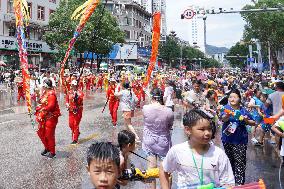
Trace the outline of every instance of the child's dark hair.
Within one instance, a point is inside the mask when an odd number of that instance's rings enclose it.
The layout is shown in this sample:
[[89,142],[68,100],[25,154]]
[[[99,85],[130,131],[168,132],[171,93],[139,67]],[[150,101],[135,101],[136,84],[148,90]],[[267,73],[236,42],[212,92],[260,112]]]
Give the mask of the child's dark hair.
[[205,111],[198,109],[193,109],[189,111],[183,116],[183,125],[186,127],[192,127],[197,124],[198,121],[204,119],[209,121],[212,128],[212,139],[214,139],[215,138],[216,128],[215,124],[212,117],[205,113]]
[[118,135],[118,144],[120,149],[121,149],[126,145],[135,143],[135,134],[132,132],[127,130],[123,130],[119,132]]
[[162,90],[158,88],[154,88],[151,92],[151,95],[153,99],[157,101],[161,104],[163,105],[163,94]]
[[114,145],[109,142],[98,142],[96,143],[91,145],[88,150],[87,155],[87,162],[89,167],[91,163],[94,160],[108,160],[113,161],[118,167],[120,164],[120,156],[118,148]]

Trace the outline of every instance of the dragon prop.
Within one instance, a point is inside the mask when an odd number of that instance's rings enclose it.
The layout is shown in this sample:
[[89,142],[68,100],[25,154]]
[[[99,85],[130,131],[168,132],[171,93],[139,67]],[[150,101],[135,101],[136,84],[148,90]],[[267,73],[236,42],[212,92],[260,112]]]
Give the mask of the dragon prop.
[[65,64],[67,60],[69,57],[70,53],[73,48],[76,41],[86,24],[89,19],[95,10],[98,4],[99,4],[99,0],[88,0],[82,5],[76,9],[73,13],[71,17],[71,19],[76,20],[80,18],[80,21],[78,26],[77,27],[72,39],[70,40],[68,48],[65,54],[65,56],[62,62],[61,63],[61,67],[60,71],[61,83],[64,76],[64,70]]
[[157,59],[159,44],[160,38],[161,20],[161,13],[159,12],[155,12],[153,16],[153,27],[152,32],[153,30],[152,39],[152,51],[149,66],[147,72],[147,73],[143,86],[143,88],[146,88],[148,85],[150,81],[151,75],[155,67]]
[[20,64],[22,72],[23,80],[23,87],[25,94],[26,99],[26,103],[30,117],[31,117],[32,110],[31,105],[30,82],[30,76],[28,68],[27,48],[27,44],[25,41],[25,28],[26,26],[27,28],[29,19],[30,19],[28,9],[28,5],[26,1],[27,0],[14,0],[13,2],[13,6],[15,14],[16,25],[17,33],[17,39],[19,54]]

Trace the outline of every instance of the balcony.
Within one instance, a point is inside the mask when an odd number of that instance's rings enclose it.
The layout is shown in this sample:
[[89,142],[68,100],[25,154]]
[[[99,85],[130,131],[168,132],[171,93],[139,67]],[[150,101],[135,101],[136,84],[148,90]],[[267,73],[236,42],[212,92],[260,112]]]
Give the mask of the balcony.
[[3,20],[5,22],[15,22],[15,17],[14,13],[6,13],[5,15],[4,13]]

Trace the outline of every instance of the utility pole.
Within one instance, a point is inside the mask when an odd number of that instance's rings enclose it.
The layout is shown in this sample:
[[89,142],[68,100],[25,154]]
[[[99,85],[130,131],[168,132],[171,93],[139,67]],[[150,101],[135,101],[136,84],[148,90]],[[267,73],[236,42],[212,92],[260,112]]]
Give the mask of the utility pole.
[[271,56],[271,50],[270,43],[268,40],[268,52],[269,64],[270,74],[272,77],[272,69]]
[[182,62],[183,52],[183,47],[181,43],[180,51],[181,50],[180,63],[180,68],[182,66]]
[[206,52],[207,46],[207,37],[206,34],[207,33],[206,29],[207,31],[206,26],[206,22],[207,16],[205,15],[203,16],[204,28],[204,53],[206,56],[207,50]]

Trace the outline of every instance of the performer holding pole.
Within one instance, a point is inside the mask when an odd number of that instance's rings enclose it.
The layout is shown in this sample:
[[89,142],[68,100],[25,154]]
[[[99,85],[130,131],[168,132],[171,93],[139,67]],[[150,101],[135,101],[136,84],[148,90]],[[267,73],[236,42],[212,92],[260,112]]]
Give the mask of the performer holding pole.
[[119,99],[113,94],[115,94],[116,84],[116,80],[113,78],[111,78],[110,81],[110,85],[107,91],[107,98],[109,102],[109,108],[110,114],[112,118],[113,127],[115,127],[117,123],[117,114],[119,103]]
[[84,93],[79,89],[78,88],[78,84],[77,80],[73,80],[71,83],[71,89],[66,96],[66,106],[69,111],[69,127],[71,128],[72,134],[72,143],[70,144],[74,144],[74,145],[78,143],[79,133],[80,135],[79,129],[79,125],[82,117],[83,109],[83,101]]
[[39,104],[36,109],[36,119],[39,124],[39,128],[37,132],[39,137],[41,140],[45,148],[41,155],[45,156],[49,158],[54,158],[56,154],[55,151],[55,132],[56,126],[58,122],[58,117],[61,115],[55,91],[53,88],[52,81],[49,79],[45,79],[43,82],[43,93],[40,98],[39,100]]

